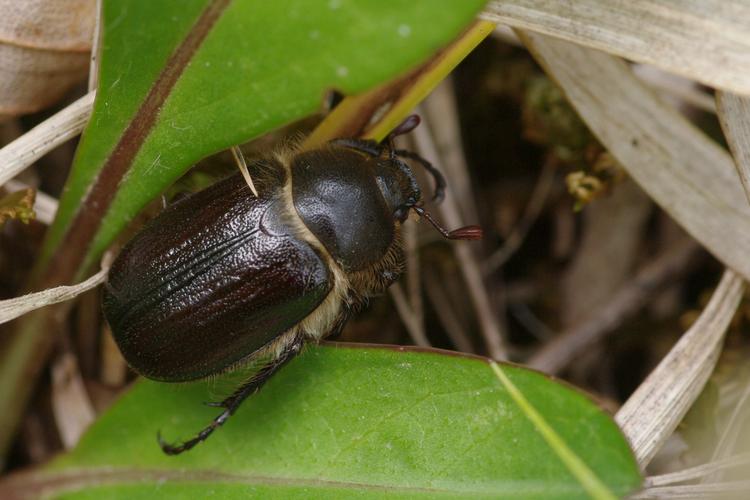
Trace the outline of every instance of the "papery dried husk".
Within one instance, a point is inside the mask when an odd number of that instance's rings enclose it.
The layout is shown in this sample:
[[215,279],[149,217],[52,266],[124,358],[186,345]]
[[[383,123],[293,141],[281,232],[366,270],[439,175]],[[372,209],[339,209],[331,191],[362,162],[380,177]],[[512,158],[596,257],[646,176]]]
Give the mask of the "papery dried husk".
[[0,0],[0,82],[0,116],[15,116],[38,111],[54,103],[75,85],[85,80],[87,76],[95,22],[96,0]]

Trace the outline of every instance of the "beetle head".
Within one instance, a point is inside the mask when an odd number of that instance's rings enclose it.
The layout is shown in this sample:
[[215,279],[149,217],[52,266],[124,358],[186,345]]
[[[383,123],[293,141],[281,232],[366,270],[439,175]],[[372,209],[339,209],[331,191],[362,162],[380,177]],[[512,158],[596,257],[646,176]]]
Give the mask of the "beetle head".
[[407,158],[418,162],[431,174],[435,181],[435,187],[432,201],[439,203],[444,197],[446,183],[441,173],[419,155],[407,150],[397,150],[387,147],[378,164],[379,172],[376,179],[383,195],[396,220],[403,223],[408,216],[410,210],[415,211],[420,217],[424,217],[443,236],[449,239],[468,240],[476,240],[482,238],[482,229],[474,225],[462,227],[452,231],[448,231],[439,224],[423,207],[420,188],[410,167],[402,159]]
[[404,222],[408,216],[410,208],[421,202],[421,190],[409,166],[397,156],[391,154],[393,150],[386,150],[388,157],[379,159],[377,166],[376,181],[391,212],[399,222]]

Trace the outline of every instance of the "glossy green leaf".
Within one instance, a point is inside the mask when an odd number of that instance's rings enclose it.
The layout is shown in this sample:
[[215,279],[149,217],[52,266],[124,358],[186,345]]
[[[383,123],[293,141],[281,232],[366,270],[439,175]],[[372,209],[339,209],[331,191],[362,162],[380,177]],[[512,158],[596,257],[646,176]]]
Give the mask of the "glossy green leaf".
[[[401,497],[476,496],[539,498],[610,498],[632,492],[640,483],[640,474],[629,447],[613,420],[586,396],[539,373],[511,365],[496,365],[500,377],[484,359],[431,351],[408,350],[383,347],[336,345],[310,348],[278,373],[263,390],[248,400],[223,428],[191,451],[175,457],[164,456],[155,441],[158,428],[169,439],[191,436],[217,413],[200,402],[212,398],[203,383],[178,386],[141,381],[90,429],[75,451],[27,478],[26,489],[47,485],[49,493],[63,493],[72,498],[147,498],[167,494],[186,499],[215,495],[233,498],[253,493],[261,497],[375,498],[387,493]],[[579,461],[577,472],[567,461]],[[563,447],[570,456],[560,458]]]
[[57,221],[51,229],[44,251],[48,258],[71,228],[83,235],[77,241],[93,242],[84,266],[97,256],[147,202],[155,197],[199,159],[319,110],[327,89],[335,88],[347,93],[358,93],[389,79],[422,62],[458,35],[473,19],[485,0],[388,0],[179,0],[104,0],[103,33],[99,87],[92,118],[80,144],[73,170],[62,198]]

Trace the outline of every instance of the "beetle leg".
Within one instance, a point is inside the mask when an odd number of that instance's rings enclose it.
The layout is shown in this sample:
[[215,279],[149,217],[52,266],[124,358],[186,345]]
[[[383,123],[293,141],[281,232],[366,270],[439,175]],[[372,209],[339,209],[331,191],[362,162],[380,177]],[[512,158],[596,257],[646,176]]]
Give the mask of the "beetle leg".
[[199,443],[207,439],[215,430],[226,422],[247,397],[257,392],[271,377],[275,372],[298,354],[303,346],[303,339],[302,335],[297,335],[278,356],[267,363],[245,383],[219,404],[210,405],[224,407],[223,412],[213,419],[211,423],[200,431],[192,438],[181,443],[169,444],[162,439],[160,433],[156,436],[164,453],[168,455],[176,455],[189,450]]
[[334,340],[340,336],[345,325],[354,311],[354,309],[349,303],[345,301],[339,314],[334,322],[332,327],[322,336],[323,339],[330,340]]

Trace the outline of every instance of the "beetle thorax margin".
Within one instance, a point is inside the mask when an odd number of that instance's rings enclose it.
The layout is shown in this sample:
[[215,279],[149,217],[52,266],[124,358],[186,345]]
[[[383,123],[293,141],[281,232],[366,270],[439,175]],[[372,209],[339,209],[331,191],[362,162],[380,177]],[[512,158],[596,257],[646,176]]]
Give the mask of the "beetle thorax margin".
[[322,303],[294,328],[280,337],[277,341],[267,347],[271,353],[283,348],[289,340],[300,332],[304,337],[318,341],[328,332],[342,312],[342,306],[352,301],[350,295],[351,285],[344,270],[333,258],[324,246],[306,226],[295,209],[292,194],[292,177],[290,169],[290,162],[293,157],[293,153],[287,150],[278,152],[274,155],[285,171],[286,179],[281,195],[284,199],[284,206],[288,223],[294,230],[298,238],[308,243],[323,259],[333,278],[332,288]]
[[[299,333],[309,339],[320,340],[328,333],[344,313],[343,309],[356,310],[372,295],[383,291],[402,273],[403,257],[399,226],[401,222],[389,216],[387,222],[393,229],[383,247],[367,266],[354,270],[345,268],[307,224],[296,208],[293,190],[295,179],[292,166],[301,154],[291,149],[275,153],[275,158],[285,168],[286,180],[282,193],[288,224],[294,228],[297,237],[310,245],[323,259],[332,275],[332,289],[321,304],[291,331],[284,335],[291,337]],[[345,166],[350,169],[358,168],[357,164]],[[356,217],[360,214],[351,214],[350,217]]]

